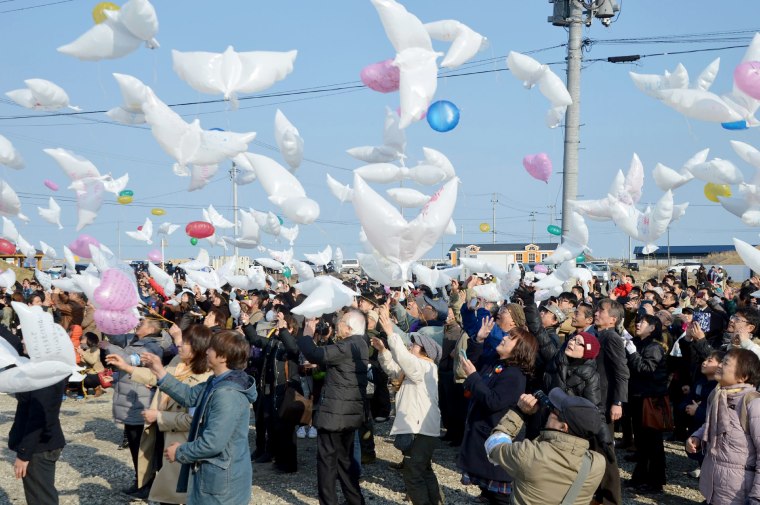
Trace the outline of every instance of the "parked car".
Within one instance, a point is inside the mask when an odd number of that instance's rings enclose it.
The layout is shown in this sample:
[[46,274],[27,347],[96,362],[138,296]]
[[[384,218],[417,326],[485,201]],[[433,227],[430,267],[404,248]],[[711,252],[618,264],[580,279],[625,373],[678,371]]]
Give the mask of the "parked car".
[[581,268],[585,268],[590,270],[593,276],[596,276],[599,281],[604,282],[608,282],[610,279],[610,275],[611,271],[609,265],[605,262],[599,262],[595,263],[580,263],[575,266]]
[[671,267],[669,270],[675,272],[676,274],[680,274],[681,270],[686,269],[687,274],[696,274],[699,268],[703,266],[700,262],[679,262]]
[[627,262],[622,265],[624,269],[625,268],[631,271],[639,271],[639,264],[636,262]]
[[342,265],[341,269],[341,273],[355,274],[359,274],[361,272],[361,268],[357,259],[344,259]]

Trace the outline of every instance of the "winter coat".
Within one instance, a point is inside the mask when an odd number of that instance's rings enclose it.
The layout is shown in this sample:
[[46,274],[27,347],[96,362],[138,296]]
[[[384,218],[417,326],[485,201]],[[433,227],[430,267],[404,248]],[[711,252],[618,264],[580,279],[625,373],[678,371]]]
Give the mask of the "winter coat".
[[317,347],[312,337],[302,336],[297,339],[298,345],[306,360],[326,368],[326,374],[320,396],[315,406],[313,426],[327,431],[336,432],[356,429],[362,425],[365,419],[365,405],[367,382],[368,346],[363,335],[352,335],[338,340],[334,344]]
[[624,403],[628,401],[628,389],[629,373],[625,348],[623,339],[614,329],[598,330],[597,337],[602,349],[596,359],[600,380],[602,398],[605,408],[605,413],[609,412],[611,406],[618,402]]
[[663,397],[667,395],[668,389],[668,368],[665,350],[661,343],[651,338],[641,339],[636,337],[632,340],[636,347],[636,352],[628,354],[628,365],[630,373],[629,386],[629,396],[642,397]]
[[256,378],[259,392],[263,394],[265,390],[274,395],[275,411],[279,408],[284,395],[286,382],[291,381],[297,384],[300,380],[299,371],[299,348],[293,335],[286,329],[281,329],[268,338],[257,333],[255,325],[249,324],[242,328],[247,340],[251,345],[262,349],[261,357],[262,363],[259,373]]
[[[158,383],[160,389],[182,406],[195,409],[188,435],[188,440],[176,449],[176,460],[183,465],[177,485],[177,492],[188,491],[187,505],[246,505],[250,502],[252,487],[252,470],[248,442],[251,404],[256,400],[257,394],[253,379],[240,370],[232,370],[193,387],[180,382],[168,374]],[[186,475],[192,468],[193,478],[188,490]]]
[[8,448],[15,452],[18,458],[23,461],[30,461],[33,454],[60,449],[66,445],[59,418],[62,399],[68,381],[64,380],[50,386],[36,390],[16,394],[17,406],[13,424],[8,435]]
[[747,404],[748,433],[744,432],[739,419],[742,396],[755,389],[753,385],[740,384],[733,386],[716,388],[708,399],[707,419],[704,425],[692,435],[704,442],[702,446],[705,457],[701,470],[699,488],[706,501],[712,505],[743,505],[748,502],[748,498],[760,499],[760,478],[757,471],[757,452],[760,447],[760,403],[757,398]]
[[[150,404],[153,396],[154,390],[132,380],[130,375],[123,372],[115,371],[113,386],[114,393],[112,410],[114,419],[117,422],[129,425],[142,425],[144,421],[141,414]],[[129,362],[130,355],[151,352],[160,358],[163,354],[160,344],[161,334],[152,334],[139,339],[135,339],[123,349],[112,344],[108,345],[107,350],[108,354],[118,354]]]
[[96,374],[105,370],[101,360],[101,350],[97,347],[82,351],[81,359],[86,369],[83,373],[90,374]]
[[404,434],[419,434],[434,437],[440,436],[440,412],[438,404],[438,370],[434,362],[428,359],[422,359],[412,355],[398,335],[393,334],[388,337],[389,351],[383,352],[378,355],[381,366],[392,381],[404,377],[396,397],[396,416],[389,435]]
[[601,416],[605,411],[601,390],[600,379],[595,359],[570,358],[560,349],[548,367],[544,377],[545,391],[550,391],[555,387],[562,389],[565,393],[587,399],[598,407]]
[[[188,410],[160,390],[154,395],[149,408],[158,410],[156,422],[146,425],[141,438],[138,456],[137,485],[141,488],[155,473],[154,461],[158,432],[163,433],[163,449],[175,443],[186,443],[192,417]],[[171,463],[164,459],[161,468],[155,476],[150,489],[149,499],[158,502],[182,504],[187,502],[187,494],[176,491],[181,465],[177,462]],[[150,370],[141,367],[134,370],[132,380],[140,384],[155,385],[157,380]],[[203,383],[211,376],[210,371],[202,374],[191,374],[181,382],[191,387]],[[177,355],[166,369],[168,374],[175,376],[177,366],[182,361]]]
[[513,480],[503,468],[494,465],[487,460],[484,444],[494,428],[509,409],[516,406],[520,396],[524,393],[527,380],[525,374],[517,367],[505,365],[502,360],[489,362],[478,359],[482,353],[483,344],[470,340],[467,351],[471,361],[476,362],[478,371],[468,376],[464,383],[464,388],[472,393],[466,421],[465,432],[456,465],[463,471],[480,479],[507,482]]
[[[591,457],[591,468],[574,503],[578,505],[586,505],[590,503],[605,471],[606,463],[604,456],[590,449],[587,440],[563,432],[552,430],[543,430],[537,439],[501,444],[493,448],[490,453],[490,458],[513,477],[512,505],[557,504],[561,503],[577,476],[584,457],[588,453]],[[523,427],[523,421],[518,413],[511,409],[492,432],[505,433],[514,439]]]

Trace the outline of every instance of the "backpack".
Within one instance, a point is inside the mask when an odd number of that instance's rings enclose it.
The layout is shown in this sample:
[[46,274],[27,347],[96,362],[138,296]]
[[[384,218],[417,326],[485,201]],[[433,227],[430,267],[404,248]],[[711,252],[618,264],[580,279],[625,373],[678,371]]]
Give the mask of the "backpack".
[[749,435],[748,416],[748,406],[750,402],[756,399],[760,398],[760,392],[755,390],[747,393],[743,396],[739,406],[739,410],[738,414],[739,416],[740,424],[745,434]]

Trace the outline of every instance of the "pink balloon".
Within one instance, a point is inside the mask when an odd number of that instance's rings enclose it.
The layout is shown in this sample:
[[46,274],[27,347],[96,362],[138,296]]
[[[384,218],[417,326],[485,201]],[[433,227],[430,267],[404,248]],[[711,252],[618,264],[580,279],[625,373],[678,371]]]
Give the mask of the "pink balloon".
[[548,269],[546,265],[540,264],[536,264],[533,268],[533,272],[536,273],[547,273]]
[[384,61],[368,65],[361,70],[360,75],[361,81],[369,88],[379,92],[386,93],[397,91],[399,89],[400,71],[398,67],[392,66],[393,59],[389,59]]
[[97,309],[104,309],[114,311],[123,311],[136,307],[139,302],[136,287],[127,275],[119,269],[111,268],[102,273],[100,285],[95,290],[93,296],[93,300]]
[[89,248],[90,245],[94,245],[95,247],[99,247],[100,245],[99,241],[93,237],[86,234],[81,234],[77,239],[68,246],[71,251],[75,254],[83,258],[91,258],[91,254]]
[[59,191],[59,187],[54,181],[47,179],[46,178],[43,182],[44,185],[53,191]]
[[129,333],[133,331],[139,322],[139,317],[135,315],[133,311],[129,310],[122,311],[99,308],[94,311],[94,320],[99,330],[107,334],[120,334]]
[[153,249],[155,250],[150,251],[147,256],[148,260],[154,263],[158,263],[162,261],[162,258],[161,251],[157,249]]
[[760,100],[760,61],[748,61],[740,64],[735,68],[734,75],[735,84],[743,92],[753,98]]
[[552,173],[552,163],[548,155],[544,153],[533,155],[526,155],[523,160],[523,165],[529,174],[536,179],[543,181],[547,183]]

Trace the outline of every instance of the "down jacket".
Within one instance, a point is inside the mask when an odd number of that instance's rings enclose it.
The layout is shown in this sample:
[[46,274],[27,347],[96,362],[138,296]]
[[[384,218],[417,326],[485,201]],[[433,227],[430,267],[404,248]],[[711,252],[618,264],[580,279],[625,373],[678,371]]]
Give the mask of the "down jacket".
[[[129,374],[117,371],[114,375],[113,417],[116,422],[131,425],[144,425],[144,420],[141,414],[143,410],[148,409],[153,397],[154,390],[132,380]],[[135,354],[139,355],[144,352],[150,352],[162,358],[163,352],[160,346],[161,334],[151,334],[140,339],[136,339],[123,349],[113,344],[108,345],[107,350],[108,354],[118,354],[129,362],[129,356]]]
[[298,345],[305,358],[310,362],[326,368],[326,375],[320,397],[315,405],[314,426],[319,429],[334,432],[353,430],[361,426],[365,419],[365,403],[367,383],[368,356],[369,352],[365,337],[361,335],[353,335],[339,340],[334,344],[317,347],[312,337],[302,336],[298,338]]
[[665,350],[661,343],[651,338],[643,339],[636,337],[632,340],[636,347],[637,351],[628,355],[628,365],[630,373],[629,386],[629,395],[637,397],[663,397],[667,395],[668,389],[668,370]]
[[712,505],[743,505],[749,502],[749,498],[760,501],[760,479],[757,468],[757,452],[760,447],[760,403],[757,398],[747,404],[748,434],[743,431],[739,417],[742,397],[755,389],[753,385],[739,384],[723,388],[717,386],[708,399],[707,419],[704,425],[691,436],[701,439],[705,457],[701,470],[699,488],[706,501]]

